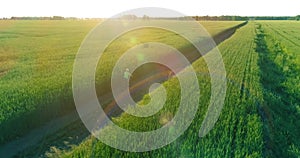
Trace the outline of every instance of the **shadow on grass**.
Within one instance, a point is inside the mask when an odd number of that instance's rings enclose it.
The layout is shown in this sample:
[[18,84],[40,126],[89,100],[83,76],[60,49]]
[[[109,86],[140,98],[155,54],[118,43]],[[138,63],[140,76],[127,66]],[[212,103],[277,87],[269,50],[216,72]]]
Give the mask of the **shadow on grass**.
[[74,146],[78,145],[85,139],[90,135],[89,131],[85,129],[84,125],[83,124],[80,120],[77,121],[72,123],[64,128],[64,130],[61,130],[57,132],[52,135],[46,136],[40,141],[38,142],[39,146],[30,147],[19,153],[14,157],[56,157],[59,152],[63,150],[69,150]]
[[264,152],[264,156],[269,157],[296,157],[300,155],[300,114],[297,108],[299,105],[299,98],[297,99],[295,94],[289,91],[283,84],[288,82],[287,78],[290,76],[284,72],[282,65],[275,63],[275,58],[280,54],[286,53],[281,49],[276,48],[276,44],[268,46],[266,39],[267,37],[265,34],[261,25],[257,24],[256,27],[256,31],[257,35],[255,40],[257,46],[256,51],[259,55],[259,62],[261,82],[263,89],[263,93],[264,103],[260,106],[261,115],[264,125],[264,137],[265,143]]
[[[57,100],[54,104],[54,106],[46,105],[39,109],[27,114],[28,115],[17,116],[12,120],[3,123],[0,128],[1,130],[0,144],[3,145],[9,144],[9,142],[12,142],[19,137],[21,138],[25,137],[29,133],[32,128],[37,128],[49,120],[57,118],[61,116],[67,115],[69,111],[74,111],[74,103],[72,98],[71,93],[66,93],[66,96],[63,96]],[[84,139],[87,135],[87,131],[83,125],[79,125],[73,124],[73,126],[71,125],[65,129],[59,132],[53,134],[49,132],[48,137],[46,133],[40,133],[43,140],[40,141],[32,147],[25,143],[20,145],[26,147],[26,152],[18,154],[23,157],[29,155],[30,157],[34,156],[38,156],[48,150],[50,146],[55,147],[55,146],[60,149],[68,149],[68,146],[65,145],[65,140],[69,137],[78,136],[84,136],[78,139],[78,142],[75,140],[69,141],[69,144],[77,145],[77,143]],[[144,80],[146,76],[142,72],[150,73],[147,69],[155,67],[152,77],[153,76],[158,73],[158,77],[145,84],[133,95],[135,100],[139,100],[148,92],[148,88],[151,83],[155,82],[159,82],[161,83],[168,79],[168,74],[169,70],[167,68],[157,65],[151,65],[148,67],[142,67],[134,73],[139,74],[133,76],[140,76],[142,77],[134,79],[132,84],[139,82],[140,80]],[[225,40],[234,34],[235,30],[247,24],[245,21],[244,23],[224,31],[214,37],[217,44]],[[96,86],[99,97],[100,100],[103,95],[104,101],[112,102],[113,98],[109,95],[111,94],[105,95],[110,84],[104,83]],[[186,53],[186,57],[192,62],[200,58],[199,53],[195,52],[195,48],[190,46],[187,46],[181,49],[181,51]],[[106,111],[112,115],[109,116],[117,116],[123,111],[112,108]],[[63,90],[63,92],[69,92],[71,89],[71,85],[66,85],[66,90]],[[214,48],[208,48],[206,53],[210,51],[210,50]],[[103,89],[103,94],[98,92]],[[69,129],[74,128],[70,133]],[[60,135],[63,135],[64,137],[59,138]],[[84,131],[81,134],[80,131]],[[13,156],[16,153],[12,153]]]

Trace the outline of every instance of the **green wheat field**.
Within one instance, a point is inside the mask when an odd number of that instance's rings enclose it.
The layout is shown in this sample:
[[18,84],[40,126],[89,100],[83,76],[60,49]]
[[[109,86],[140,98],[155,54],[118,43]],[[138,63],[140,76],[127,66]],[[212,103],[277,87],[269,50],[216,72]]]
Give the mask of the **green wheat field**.
[[[72,89],[72,75],[74,61],[79,48],[86,35],[103,20],[0,20],[0,157],[72,157],[76,158],[87,157],[137,157],[141,158],[152,157],[180,157],[184,158],[197,157],[300,157],[300,21],[291,20],[255,21],[199,21],[216,41],[219,50],[226,68],[227,88],[225,102],[220,116],[213,129],[203,139],[198,136],[199,130],[210,100],[211,86],[209,73],[205,60],[201,57],[194,58],[192,66],[196,71],[201,92],[198,111],[191,125],[180,137],[170,144],[156,150],[145,152],[129,152],[118,150],[104,144],[89,133],[78,116],[74,103]],[[95,82],[98,96],[103,103],[103,108],[110,110],[109,104],[113,101],[113,97],[105,97],[110,84],[110,75],[116,62],[125,51],[136,45],[147,42],[159,42],[167,44],[179,50],[186,55],[195,49],[188,41],[179,35],[165,30],[152,28],[145,28],[132,31],[124,34],[112,42],[106,49],[97,67]],[[133,131],[150,131],[162,127],[161,118],[165,116],[166,121],[176,114],[180,101],[180,88],[177,77],[167,78],[162,83],[167,92],[167,98],[164,107],[153,116],[140,118],[116,110],[111,120],[120,127]],[[136,102],[148,102],[150,98],[148,92],[141,91],[136,94]],[[145,69],[132,74],[134,76],[140,76]],[[139,78],[133,78],[132,84],[136,83]],[[106,133],[114,137],[113,131]],[[206,56],[211,56],[209,51]],[[230,35],[225,34],[231,31]]]

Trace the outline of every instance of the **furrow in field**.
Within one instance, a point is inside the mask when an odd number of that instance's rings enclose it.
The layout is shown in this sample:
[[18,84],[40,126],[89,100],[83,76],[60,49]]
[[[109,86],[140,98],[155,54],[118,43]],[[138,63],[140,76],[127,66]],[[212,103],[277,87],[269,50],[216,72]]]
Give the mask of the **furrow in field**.
[[286,40],[295,45],[299,47],[300,47],[300,44],[295,42],[292,40],[291,39],[288,35],[282,33],[281,31],[274,28],[270,25],[269,29],[270,29],[274,32],[279,35]]

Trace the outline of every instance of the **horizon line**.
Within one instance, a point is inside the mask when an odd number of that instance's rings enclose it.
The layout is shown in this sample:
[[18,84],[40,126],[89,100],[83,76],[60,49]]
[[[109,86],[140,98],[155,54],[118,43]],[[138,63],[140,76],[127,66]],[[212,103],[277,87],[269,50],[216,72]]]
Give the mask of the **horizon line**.
[[[235,17],[296,17],[300,15],[300,14],[296,15],[279,15],[281,16],[276,15],[272,16],[274,15],[249,15],[245,16],[241,15],[188,15],[179,17],[177,16],[164,16],[156,17],[145,15],[146,16],[150,18],[173,18],[190,17],[222,17],[226,16]],[[6,18],[6,19],[10,19],[14,17],[19,18],[51,18],[56,17],[69,18],[86,19],[102,19],[117,18],[117,17],[86,17],[70,16],[53,15],[51,16],[0,16],[1,19]],[[139,18],[141,18],[144,16],[139,16],[132,14],[124,14],[123,16],[126,16],[131,15],[135,16]],[[118,17],[119,18],[121,18],[121,15],[120,17]]]

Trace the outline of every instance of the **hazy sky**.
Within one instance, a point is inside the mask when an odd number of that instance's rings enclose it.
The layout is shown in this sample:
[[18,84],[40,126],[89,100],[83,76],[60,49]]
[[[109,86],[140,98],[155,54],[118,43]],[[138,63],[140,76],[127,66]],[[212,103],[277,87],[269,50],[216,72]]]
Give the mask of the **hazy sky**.
[[253,16],[292,16],[300,14],[300,0],[2,0],[0,3],[0,17],[23,16],[51,16],[58,15],[68,17],[110,17],[125,10],[142,7],[159,7],[166,8],[178,11],[186,15],[230,15]]

